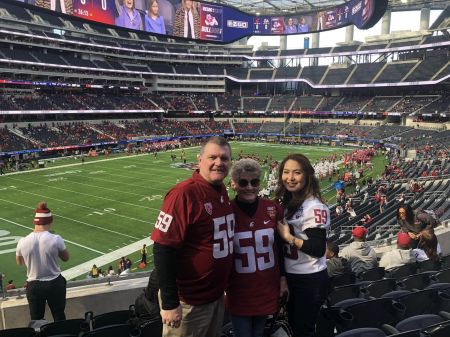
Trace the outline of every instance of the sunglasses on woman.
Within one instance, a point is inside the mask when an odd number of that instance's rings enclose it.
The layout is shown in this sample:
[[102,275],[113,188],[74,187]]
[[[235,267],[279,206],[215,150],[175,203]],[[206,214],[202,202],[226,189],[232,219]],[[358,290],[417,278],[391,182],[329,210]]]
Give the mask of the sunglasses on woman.
[[249,184],[253,187],[258,187],[260,184],[260,179],[256,179],[258,178],[250,180],[242,179],[238,180],[238,183],[239,187],[243,188],[248,186]]

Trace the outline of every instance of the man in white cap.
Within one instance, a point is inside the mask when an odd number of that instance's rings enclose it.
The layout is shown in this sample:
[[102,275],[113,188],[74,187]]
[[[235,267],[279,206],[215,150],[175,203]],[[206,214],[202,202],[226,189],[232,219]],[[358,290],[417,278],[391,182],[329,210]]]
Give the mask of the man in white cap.
[[65,320],[66,288],[66,279],[62,276],[58,263],[58,258],[64,261],[68,261],[69,254],[65,246],[64,240],[58,235],[50,233],[50,228],[53,221],[53,217],[45,202],[39,202],[33,222],[34,226],[33,232],[19,240],[16,250],[16,263],[27,267],[27,280],[28,284],[26,292],[27,298],[29,305],[31,320],[40,320],[44,318],[46,301],[47,302],[55,321]]

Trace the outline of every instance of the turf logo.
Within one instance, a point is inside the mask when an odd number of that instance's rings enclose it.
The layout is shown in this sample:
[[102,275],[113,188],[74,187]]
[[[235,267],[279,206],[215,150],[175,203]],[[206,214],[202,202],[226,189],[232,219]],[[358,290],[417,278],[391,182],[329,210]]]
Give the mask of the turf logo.
[[192,170],[192,171],[197,169],[198,167],[199,166],[195,163],[173,163],[169,165],[173,168],[179,168],[188,170]]

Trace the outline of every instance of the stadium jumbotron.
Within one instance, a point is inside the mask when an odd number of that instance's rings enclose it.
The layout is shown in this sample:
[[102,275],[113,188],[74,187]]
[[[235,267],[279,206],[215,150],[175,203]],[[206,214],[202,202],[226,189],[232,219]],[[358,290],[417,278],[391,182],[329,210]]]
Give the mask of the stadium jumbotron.
[[[385,336],[400,332],[403,320],[421,314],[435,315],[443,330],[449,324],[450,310],[442,299],[420,311],[412,298],[444,298],[450,290],[450,232],[448,228],[450,216],[450,6],[448,1],[396,0],[299,0],[224,0],[218,1],[158,0],[158,10],[152,9],[153,0],[1,0],[0,11],[0,336],[28,326],[31,320],[26,295],[27,269],[16,264],[16,245],[33,230],[37,204],[45,200],[53,215],[55,233],[63,237],[71,259],[60,263],[62,275],[67,279],[67,319],[83,319],[120,311],[127,311],[146,286],[154,266],[150,236],[167,191],[197,170],[199,150],[209,136],[224,136],[231,144],[233,162],[241,158],[254,158],[262,167],[260,197],[275,198],[278,165],[289,153],[303,153],[312,162],[323,196],[332,216],[326,237],[342,250],[354,243],[354,227],[363,225],[367,230],[366,241],[379,258],[397,249],[397,234],[405,228],[398,214],[400,205],[408,204],[418,213],[432,217],[436,259],[416,250],[406,273],[406,268],[376,268],[377,274],[353,273],[353,279],[334,283],[317,325],[317,337],[333,337],[356,328],[378,328]],[[335,315],[337,298],[363,303],[401,294],[410,296],[399,301],[406,309],[399,316],[379,317],[377,322],[356,315],[367,309],[348,308],[354,318],[344,327]],[[192,3],[192,15],[180,16],[185,2]],[[231,200],[235,195],[229,177],[224,180]],[[133,20],[127,22],[127,3],[132,3]],[[142,245],[149,247],[146,263],[142,263]],[[418,336],[428,331],[426,324],[415,327]],[[68,322],[58,333],[73,334]],[[341,286],[351,290],[351,295],[338,293]],[[379,321],[391,325],[391,330],[382,329]],[[122,266],[122,257],[129,260],[127,267]],[[232,336],[226,325],[223,336]],[[47,307],[46,320],[53,321]]]

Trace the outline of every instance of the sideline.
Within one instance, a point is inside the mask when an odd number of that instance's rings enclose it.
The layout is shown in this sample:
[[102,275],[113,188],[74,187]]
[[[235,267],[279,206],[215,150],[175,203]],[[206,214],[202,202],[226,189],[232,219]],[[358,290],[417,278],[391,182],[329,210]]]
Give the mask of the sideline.
[[[128,156],[125,155],[120,157],[103,159],[99,159],[94,161],[90,161],[82,163],[76,163],[68,164],[57,166],[42,168],[33,169],[24,171],[12,172],[6,173],[2,176],[16,175],[20,174],[24,174],[32,172],[39,172],[56,169],[70,167],[85,165],[94,164],[99,162],[108,161],[120,160],[152,155],[152,153],[145,153],[143,154],[135,154]],[[170,151],[178,151],[199,148],[199,146],[193,146],[193,147],[174,149]],[[158,154],[169,152],[169,151],[164,151],[162,152],[158,152]],[[70,159],[74,156],[63,157],[69,159]],[[42,159],[45,160],[47,159]]]
[[123,256],[127,256],[138,251],[142,248],[143,244],[147,244],[147,249],[153,245],[153,242],[149,237],[144,239],[137,241],[131,244],[115,250],[113,252],[107,253],[99,257],[90,260],[71,268],[62,271],[62,275],[68,280],[70,280],[82,275],[87,275],[95,263],[98,266],[103,266],[109,264],[113,265],[114,270],[116,270],[116,265],[118,260]]

